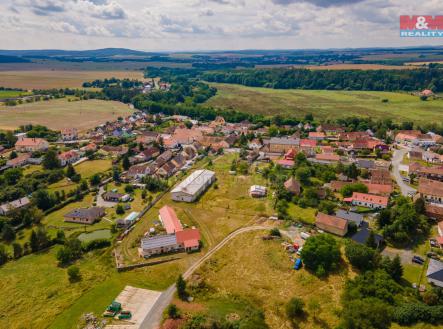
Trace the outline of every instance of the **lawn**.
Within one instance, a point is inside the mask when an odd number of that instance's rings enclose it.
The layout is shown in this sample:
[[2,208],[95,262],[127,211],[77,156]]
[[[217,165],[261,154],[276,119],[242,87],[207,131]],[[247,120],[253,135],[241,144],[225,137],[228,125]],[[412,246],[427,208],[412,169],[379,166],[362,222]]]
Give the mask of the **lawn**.
[[311,208],[302,208],[295,204],[291,202],[292,203],[289,203],[288,213],[293,219],[298,220],[304,223],[310,224],[314,224],[315,220],[316,220],[315,216],[316,216],[317,209]]
[[0,71],[0,76],[1,86],[5,87],[27,89],[78,88],[82,87],[83,82],[115,77],[121,79],[126,78],[143,80],[143,71],[118,71],[114,70],[102,71],[73,70],[69,71],[60,69],[58,70],[36,70],[4,71]]
[[236,155],[230,154],[221,157],[213,161],[213,166],[207,168],[216,172],[217,181],[196,203],[181,203],[172,201],[168,192],[141,220],[130,234],[120,245],[120,249],[127,262],[138,262],[137,249],[141,236],[151,228],[158,219],[158,210],[165,205],[169,205],[174,208],[179,218],[184,224],[197,227],[201,230],[205,247],[211,247],[220,241],[231,232],[241,227],[251,225],[263,216],[265,217],[273,214],[270,199],[253,199],[248,195],[250,186],[254,184],[265,184],[264,179],[256,174],[244,176],[233,176],[228,173],[231,162]]
[[111,169],[112,167],[112,161],[109,159],[103,159],[99,160],[91,160],[85,161],[75,166],[75,168],[76,172],[82,176],[82,178],[88,178],[92,176],[97,173],[103,173]]
[[133,112],[128,106],[120,102],[96,100],[76,101],[69,102],[66,98],[54,100],[23,104],[11,107],[7,106],[0,107],[0,129],[11,130],[15,129],[21,125],[28,124],[38,124],[43,125],[55,130],[66,128],[74,127],[82,131],[95,127],[108,121],[116,120],[119,117],[127,116]]
[[204,306],[208,313],[220,318],[237,311],[225,307],[227,314],[218,314],[214,311],[220,312],[220,308],[211,306],[222,301],[224,305],[228,299],[233,303],[242,300],[264,311],[267,324],[272,328],[291,328],[285,317],[285,306],[289,299],[296,296],[302,298],[308,306],[310,301],[317,301],[320,305],[320,310],[317,315],[317,320],[313,317],[312,313],[307,306],[308,315],[305,320],[299,323],[299,328],[332,328],[338,325],[339,319],[336,312],[339,308],[339,301],[346,277],[352,274],[345,263],[340,273],[332,275],[322,281],[305,270],[296,271],[292,269],[292,263],[281,245],[281,241],[265,241],[261,239],[263,232],[255,232],[239,236],[222,249],[209,261],[198,270],[190,284],[198,281],[203,282],[207,289],[202,293],[197,293],[195,302]]
[[[404,93],[357,91],[298,90],[282,90],[248,87],[230,84],[210,84],[218,89],[217,95],[209,100],[206,104],[218,108],[231,108],[245,112],[266,115],[272,115],[279,114],[283,116],[291,116],[302,119],[307,113],[311,113],[319,120],[335,119],[352,116],[369,117],[375,119],[382,119],[389,118],[397,122],[410,121],[419,123],[438,122],[443,121],[443,99],[422,101],[418,97]],[[383,99],[389,99],[387,103],[382,102]]]

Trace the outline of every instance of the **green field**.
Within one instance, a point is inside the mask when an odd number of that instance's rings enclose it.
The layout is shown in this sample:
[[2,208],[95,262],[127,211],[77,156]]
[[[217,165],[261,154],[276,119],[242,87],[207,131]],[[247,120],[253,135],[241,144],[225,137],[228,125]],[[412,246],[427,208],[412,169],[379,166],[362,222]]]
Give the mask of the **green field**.
[[31,93],[24,91],[3,90],[2,90],[0,90],[0,99],[9,98],[11,98],[23,96],[31,94]]
[[[342,118],[351,116],[370,117],[376,119],[389,118],[397,122],[410,121],[420,123],[443,122],[443,99],[421,101],[418,96],[413,96],[406,93],[356,91],[299,90],[279,90],[263,88],[246,87],[241,85],[223,84],[210,84],[218,89],[217,95],[209,100],[206,104],[218,108],[229,108],[254,114],[291,116],[302,119],[307,113],[312,113],[316,119],[324,120]],[[383,103],[382,99],[387,99],[388,103]]]

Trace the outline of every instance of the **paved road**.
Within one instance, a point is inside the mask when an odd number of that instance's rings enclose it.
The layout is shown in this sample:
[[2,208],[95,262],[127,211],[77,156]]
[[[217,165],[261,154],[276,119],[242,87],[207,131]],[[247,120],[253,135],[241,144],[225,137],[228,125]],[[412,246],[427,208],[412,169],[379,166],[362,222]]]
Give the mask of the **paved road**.
[[[141,324],[140,329],[155,329],[159,328],[162,318],[163,312],[171,302],[176,291],[175,283],[165,291],[164,291],[152,308],[144,320]],[[268,230],[271,228],[268,226],[251,226],[249,227],[241,228],[231,233],[188,269],[183,275],[184,279],[188,279],[193,273],[196,270],[207,260],[212,257],[215,253],[223,247],[231,240],[237,236],[244,233],[253,231],[264,230]]]
[[405,155],[408,151],[408,149],[400,148],[402,149],[395,150],[393,154],[392,163],[392,173],[396,181],[400,188],[401,192],[404,196],[408,196],[409,193],[414,193],[415,195],[416,190],[405,183],[402,178],[399,167]]

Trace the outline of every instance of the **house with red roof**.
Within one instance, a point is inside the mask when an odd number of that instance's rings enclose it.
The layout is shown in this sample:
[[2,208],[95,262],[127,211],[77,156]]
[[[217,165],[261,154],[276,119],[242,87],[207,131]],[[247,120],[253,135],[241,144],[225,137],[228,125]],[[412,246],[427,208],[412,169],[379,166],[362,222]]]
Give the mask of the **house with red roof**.
[[308,138],[311,140],[318,141],[320,141],[326,138],[326,137],[325,133],[321,132],[309,132]]
[[78,152],[74,150],[70,150],[62,153],[58,155],[58,158],[60,162],[61,166],[65,166],[68,164],[72,164],[76,162],[80,159],[80,156]]
[[345,236],[348,230],[348,220],[338,217],[319,212],[316,217],[315,225],[320,229],[327,232],[340,236]]
[[39,138],[21,138],[23,139],[19,139],[15,144],[15,147],[16,151],[21,152],[29,152],[44,151],[48,149],[49,148],[49,144],[45,139]]
[[365,193],[355,192],[354,191],[351,197],[342,199],[344,202],[348,202],[355,206],[360,206],[373,209],[380,209],[387,208],[389,200],[389,197],[369,194]]

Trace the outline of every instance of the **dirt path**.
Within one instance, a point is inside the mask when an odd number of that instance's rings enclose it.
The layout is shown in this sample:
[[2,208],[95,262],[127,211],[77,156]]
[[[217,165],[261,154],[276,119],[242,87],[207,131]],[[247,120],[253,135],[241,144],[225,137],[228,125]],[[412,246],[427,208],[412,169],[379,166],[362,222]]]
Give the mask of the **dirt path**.
[[[140,328],[145,329],[155,329],[159,328],[162,318],[163,312],[171,302],[175,293],[176,289],[174,284],[164,291],[140,326]],[[206,254],[189,268],[183,275],[184,279],[188,279],[205,261],[212,257],[215,253],[226,245],[230,241],[239,235],[245,233],[253,231],[268,230],[271,228],[268,226],[260,226],[256,225],[258,226],[253,226],[241,228],[233,232],[226,237]]]

